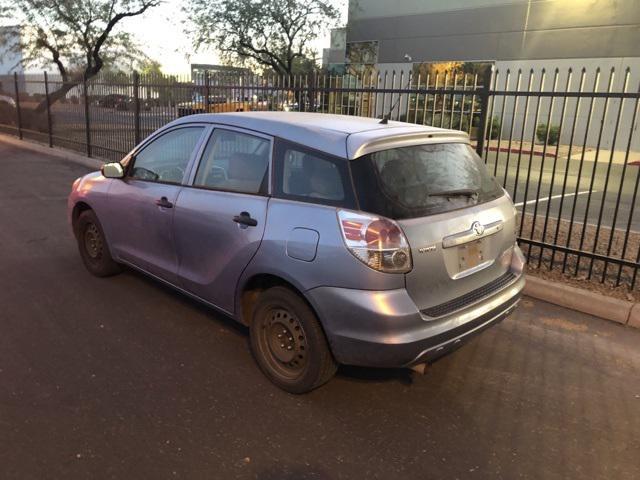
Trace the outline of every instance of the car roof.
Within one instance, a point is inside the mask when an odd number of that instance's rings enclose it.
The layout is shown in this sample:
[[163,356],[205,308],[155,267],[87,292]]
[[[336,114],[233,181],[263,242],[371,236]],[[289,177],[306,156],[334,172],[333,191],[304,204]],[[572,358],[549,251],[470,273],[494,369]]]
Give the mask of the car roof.
[[380,119],[364,117],[308,112],[261,112],[236,112],[212,114],[200,114],[183,117],[172,122],[168,126],[198,122],[212,123],[243,128],[282,138],[342,158],[353,159],[372,152],[391,148],[428,143],[459,142],[469,143],[468,135],[462,132],[389,120],[388,124],[381,124]]

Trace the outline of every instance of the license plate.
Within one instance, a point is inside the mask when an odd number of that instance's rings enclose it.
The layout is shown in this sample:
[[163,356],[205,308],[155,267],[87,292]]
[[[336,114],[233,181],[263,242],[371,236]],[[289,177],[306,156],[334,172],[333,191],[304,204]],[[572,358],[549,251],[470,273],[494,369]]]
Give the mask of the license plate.
[[483,250],[483,239],[467,243],[458,247],[459,269],[462,271],[475,267],[484,261]]

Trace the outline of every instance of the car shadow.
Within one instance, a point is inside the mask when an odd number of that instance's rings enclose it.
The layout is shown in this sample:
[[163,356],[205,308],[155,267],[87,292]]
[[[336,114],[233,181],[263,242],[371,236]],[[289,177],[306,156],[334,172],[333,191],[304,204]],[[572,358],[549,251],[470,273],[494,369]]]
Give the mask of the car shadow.
[[200,313],[215,321],[219,321],[235,333],[248,337],[249,331],[248,327],[238,322],[229,315],[179,291],[161,281],[155,279],[150,276],[131,267],[126,266],[123,272],[142,281],[151,288],[158,288],[170,295],[181,304],[195,309]]
[[409,369],[401,368],[385,368],[363,367],[344,365],[340,365],[337,375],[349,380],[368,383],[371,382],[397,382],[406,385],[412,385],[414,381],[414,372]]
[[[193,309],[213,320],[223,324],[236,334],[245,337],[249,342],[249,328],[238,322],[230,316],[207,305],[133,268],[126,267],[124,273],[141,281],[151,288],[156,288],[165,292],[181,304]],[[375,382],[397,382],[403,385],[413,385],[415,372],[405,368],[381,368],[340,365],[337,375],[347,380],[366,383]]]

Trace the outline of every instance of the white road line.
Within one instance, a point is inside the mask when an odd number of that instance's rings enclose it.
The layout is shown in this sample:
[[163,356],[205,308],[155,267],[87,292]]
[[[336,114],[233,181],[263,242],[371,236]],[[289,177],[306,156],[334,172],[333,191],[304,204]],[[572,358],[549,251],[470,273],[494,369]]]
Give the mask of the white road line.
[[[545,202],[551,199],[555,199],[560,198],[564,195],[558,194],[550,197],[543,197],[537,200],[538,203]],[[567,197],[575,196],[576,193],[570,193],[564,194],[565,199]],[[515,207],[518,208],[523,206],[524,202],[515,203]],[[525,203],[528,205],[536,203],[536,199],[532,200],[528,201]],[[588,194],[590,191],[581,191],[577,193],[577,195]],[[598,193],[595,190],[591,193]]]

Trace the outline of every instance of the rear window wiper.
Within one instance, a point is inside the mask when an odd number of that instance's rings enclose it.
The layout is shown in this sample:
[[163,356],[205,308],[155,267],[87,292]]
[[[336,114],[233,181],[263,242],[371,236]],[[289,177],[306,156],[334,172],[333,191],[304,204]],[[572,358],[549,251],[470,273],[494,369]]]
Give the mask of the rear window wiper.
[[475,197],[479,195],[478,191],[471,189],[453,189],[451,190],[446,190],[437,192],[433,192],[428,194],[429,197],[438,196],[449,197],[458,196]]

